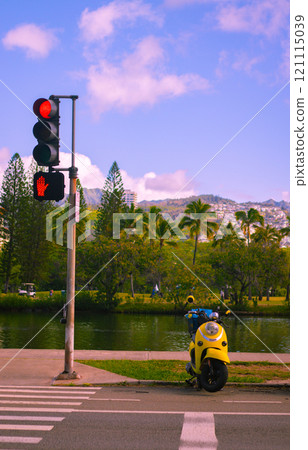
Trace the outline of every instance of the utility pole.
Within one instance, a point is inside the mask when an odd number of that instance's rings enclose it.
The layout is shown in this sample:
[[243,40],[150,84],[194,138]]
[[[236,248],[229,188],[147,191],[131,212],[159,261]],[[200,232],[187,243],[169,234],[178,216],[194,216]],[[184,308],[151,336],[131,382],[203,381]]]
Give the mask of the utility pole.
[[70,96],[54,96],[58,98],[68,98],[72,100],[72,140],[71,155],[72,153],[71,166],[69,169],[58,169],[61,170],[69,170],[69,176],[70,185],[69,196],[69,214],[68,221],[67,244],[67,282],[66,305],[67,311],[65,333],[65,355],[64,372],[58,375],[57,379],[77,379],[81,377],[74,371],[74,334],[75,312],[75,273],[76,251],[76,225],[75,221],[76,199],[77,168],[75,164],[75,102],[79,97],[75,95]]

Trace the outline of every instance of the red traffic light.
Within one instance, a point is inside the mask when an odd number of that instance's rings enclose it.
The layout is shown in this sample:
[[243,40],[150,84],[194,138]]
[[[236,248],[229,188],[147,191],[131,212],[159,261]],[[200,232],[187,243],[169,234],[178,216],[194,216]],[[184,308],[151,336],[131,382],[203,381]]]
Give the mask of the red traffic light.
[[47,200],[52,200],[59,201],[64,198],[64,188],[65,186],[64,181],[64,177],[63,173],[59,172],[40,172],[35,173],[33,181],[33,192],[34,198],[40,201]]
[[50,118],[50,114],[52,109],[50,101],[47,100],[40,104],[39,111],[42,117],[46,118],[46,119]]
[[33,111],[36,116],[42,119],[46,120],[51,119],[57,114],[58,110],[58,104],[52,100],[43,98],[40,98],[35,101],[33,105]]

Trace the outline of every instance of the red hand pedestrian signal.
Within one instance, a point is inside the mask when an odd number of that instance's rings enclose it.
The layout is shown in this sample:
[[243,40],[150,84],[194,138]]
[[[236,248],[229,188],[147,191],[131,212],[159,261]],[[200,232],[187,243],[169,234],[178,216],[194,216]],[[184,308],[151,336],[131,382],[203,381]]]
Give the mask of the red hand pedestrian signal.
[[34,198],[40,201],[48,200],[61,201],[64,197],[64,188],[65,186],[64,181],[64,177],[63,173],[59,172],[44,172],[40,171],[34,174],[33,185],[33,190]]
[[42,176],[40,176],[36,183],[37,183],[37,195],[41,197],[44,197],[46,188],[48,187],[48,184],[45,184],[45,178]]

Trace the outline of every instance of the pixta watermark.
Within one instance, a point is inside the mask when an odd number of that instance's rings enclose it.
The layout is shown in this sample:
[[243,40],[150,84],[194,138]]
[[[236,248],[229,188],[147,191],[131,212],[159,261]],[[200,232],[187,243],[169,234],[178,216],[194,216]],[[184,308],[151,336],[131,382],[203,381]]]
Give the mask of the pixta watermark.
[[[59,207],[46,215],[46,240],[51,242],[55,239],[55,244],[62,246],[64,245],[64,235],[66,231],[66,247],[72,249],[73,247],[73,227],[76,223],[76,217],[79,222],[86,218],[91,214],[91,210],[86,210],[80,213],[78,206],[75,208]],[[92,222],[90,218],[85,223],[85,231],[77,238],[77,242],[80,243],[85,240],[89,238],[92,234]]]
[[[196,213],[186,214],[182,213],[173,218],[167,213],[113,213],[113,231],[112,235],[113,239],[120,239],[122,235],[129,236],[134,235],[139,236],[143,236],[148,240],[168,240],[172,238],[183,240],[188,239],[187,231],[182,225],[183,218],[188,218],[199,223],[199,236],[206,240],[211,233],[211,224],[216,223],[218,228],[215,232],[215,240],[220,239],[228,235],[235,234],[240,238],[244,237],[243,233],[235,217],[226,213],[222,219],[218,219],[217,215],[214,211],[210,213]],[[58,207],[47,215],[46,224],[46,239],[61,246],[65,245],[69,248],[73,248],[73,226],[76,222],[76,216],[78,216],[78,208]],[[86,219],[84,232],[76,238],[78,244],[94,236],[93,222],[89,217],[92,211],[86,210],[79,214],[79,221]],[[64,245],[64,236],[66,232],[66,241]],[[162,221],[164,221],[164,225],[162,228]]]
[[[158,239],[167,240],[173,237],[182,240],[189,239],[182,225],[183,217],[188,218],[199,223],[199,232],[200,236],[208,236],[208,232],[213,222],[218,224],[218,228],[215,234],[216,239],[220,239],[235,232],[238,237],[244,237],[241,229],[234,216],[227,214],[220,221],[214,211],[209,213],[196,213],[186,214],[182,213],[173,218],[167,213],[119,213],[113,214],[113,239],[120,239],[121,234],[132,235],[146,236],[148,240],[153,240]],[[161,220],[165,221],[165,227],[161,227]],[[163,228],[163,233],[160,232]],[[229,226],[230,222],[232,227]]]

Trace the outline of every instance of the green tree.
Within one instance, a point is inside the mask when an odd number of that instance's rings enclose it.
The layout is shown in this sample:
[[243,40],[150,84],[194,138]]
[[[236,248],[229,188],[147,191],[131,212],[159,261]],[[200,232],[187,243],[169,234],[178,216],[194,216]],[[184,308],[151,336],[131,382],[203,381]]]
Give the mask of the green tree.
[[55,207],[52,201],[37,201],[33,196],[33,175],[38,169],[37,164],[32,164],[26,175],[25,187],[21,207],[19,219],[17,225],[18,245],[16,249],[17,257],[21,267],[20,273],[21,281],[28,282],[34,282],[39,285],[48,279],[48,271],[50,255],[52,244],[46,238],[46,215]]
[[[195,265],[198,243],[201,232],[202,224],[206,217],[199,217],[204,214],[210,213],[211,205],[203,203],[199,198],[198,201],[194,201],[187,205],[185,210],[185,214],[190,214],[184,217],[181,222],[181,228],[188,227],[189,229],[190,237],[194,239],[195,242],[193,258],[193,265]],[[216,222],[212,222],[207,220],[206,225],[207,238],[210,239],[214,237],[215,233],[219,227]]]
[[243,231],[247,239],[248,244],[249,246],[250,241],[251,231],[251,227],[255,224],[260,223],[263,227],[264,223],[264,218],[256,209],[252,208],[250,208],[247,214],[245,211],[239,211],[235,213],[235,216],[238,221],[241,221],[241,228]]
[[173,239],[175,235],[172,225],[169,221],[164,218],[161,212],[161,209],[155,206],[151,206],[148,214],[144,214],[145,233],[145,237],[147,237],[150,244],[150,248],[153,250],[157,245],[158,249],[158,261],[156,261],[156,270],[150,272],[156,275],[152,277],[153,288],[157,283],[160,291],[162,287],[163,271],[164,266],[163,261],[167,253],[163,251],[165,245],[175,247],[178,245],[177,241]]
[[247,247],[243,241],[229,240],[225,246],[213,247],[213,251],[209,259],[214,270],[216,287],[230,285],[231,289],[230,295],[235,303],[236,304],[242,304],[245,292],[251,283],[251,268],[256,262],[256,258],[253,252]]
[[287,226],[280,229],[280,234],[282,238],[286,236],[290,236],[290,216],[287,216],[288,224]]
[[[235,216],[237,220],[241,221],[241,228],[243,231],[247,239],[247,245],[249,246],[250,242],[251,232],[251,227],[258,223],[260,223],[263,227],[264,223],[264,218],[259,212],[259,211],[253,208],[250,208],[247,214],[245,211],[239,211],[235,213]],[[249,300],[251,300],[251,284],[249,284]]]
[[102,234],[107,237],[112,237],[113,233],[113,214],[117,213],[126,212],[127,208],[124,199],[124,189],[120,170],[116,161],[115,160],[110,169],[105,182],[101,199],[101,204],[98,210],[97,219],[95,222],[95,234],[97,236]]
[[20,235],[18,227],[22,222],[23,203],[25,196],[26,188],[25,175],[23,163],[18,153],[15,153],[9,162],[8,167],[5,172],[2,183],[0,196],[1,220],[1,237],[3,241],[1,257],[1,269],[4,281],[4,292],[7,293],[13,271],[13,267],[18,264],[17,255],[18,242]]
[[262,298],[262,293],[265,289],[267,300],[269,302],[270,291],[280,285],[285,283],[288,278],[287,276],[289,268],[288,256],[284,249],[279,248],[279,242],[270,242],[272,243],[258,241],[252,243],[249,250],[252,251],[256,259],[255,269],[253,278],[254,284],[261,294],[258,296]]
[[[87,204],[85,199],[84,194],[83,188],[79,179],[77,179],[76,188],[79,193],[79,211],[80,217],[87,209]],[[88,217],[80,220],[76,225],[76,237],[77,241],[80,236],[85,232],[86,224]]]
[[240,237],[236,231],[234,225],[230,222],[229,222],[226,227],[226,232],[222,237],[218,238],[216,234],[216,239],[213,240],[213,247],[223,248],[227,247],[230,243],[235,243],[236,245],[240,245],[244,240],[244,238]]
[[273,243],[276,242],[276,243],[280,241],[280,239],[279,230],[269,225],[265,226],[255,226],[255,232],[251,235],[252,239],[254,242],[258,242],[266,246],[268,246]]
[[138,244],[138,241],[131,239],[111,239],[102,235],[97,237],[95,241],[85,242],[80,246],[80,250],[77,256],[77,263],[76,267],[80,284],[85,284],[92,280],[90,285],[98,289],[98,301],[101,302],[105,309],[113,309],[117,304],[117,300],[115,296],[121,289],[131,273],[134,271],[134,262],[138,259],[138,255],[142,250],[142,246]]
[[[140,220],[143,224],[141,237],[142,235],[145,239],[144,215],[144,212],[142,208],[134,206],[133,202],[130,206],[124,205],[123,210],[124,212],[119,217],[120,220],[118,224],[120,228],[120,235],[123,237],[130,235],[135,235],[137,223],[138,224]],[[133,216],[127,216],[131,214]]]
[[161,209],[155,206],[151,206],[149,211],[150,212],[144,215],[144,220],[146,235],[152,244],[157,241],[160,249],[166,244],[173,246],[177,246],[177,242],[172,239],[175,235],[172,225],[169,221],[164,218],[161,212]]
[[[281,239],[282,239],[287,236],[290,236],[290,217],[288,214],[287,218],[288,222],[288,226],[284,227],[279,231],[280,233]],[[288,304],[290,301],[290,269],[287,277],[288,279],[287,287],[286,298],[287,299],[285,299]]]

